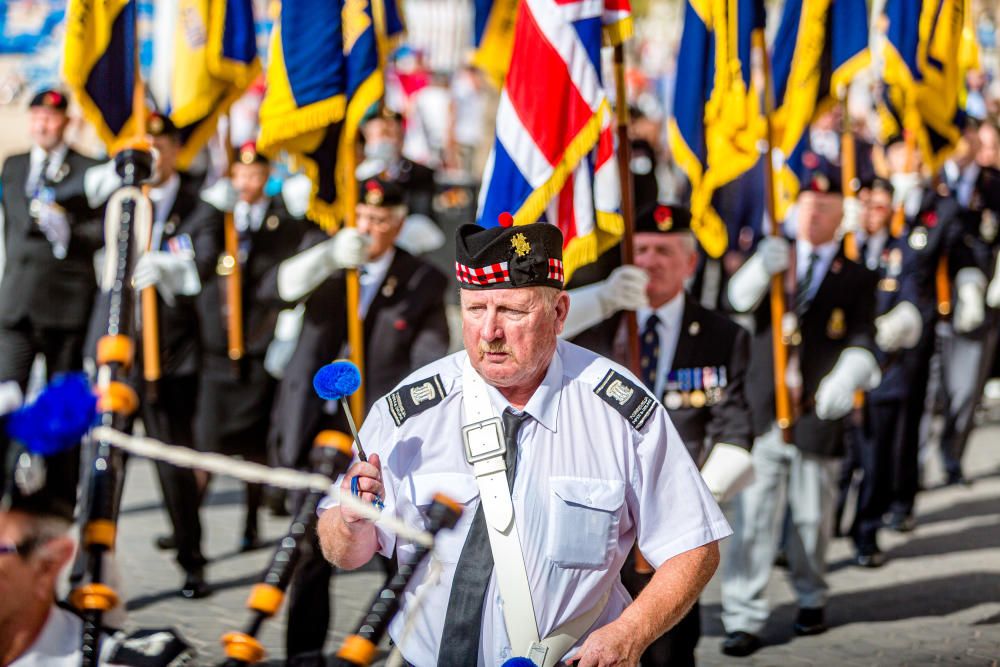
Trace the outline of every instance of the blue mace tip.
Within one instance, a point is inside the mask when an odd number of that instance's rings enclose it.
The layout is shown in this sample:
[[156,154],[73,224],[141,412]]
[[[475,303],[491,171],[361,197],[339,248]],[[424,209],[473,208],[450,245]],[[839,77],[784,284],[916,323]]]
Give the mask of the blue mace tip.
[[9,436],[20,443],[33,454],[48,456],[71,448],[77,444],[95,422],[96,416],[97,399],[83,373],[58,375],[46,387],[32,404],[23,407],[9,416],[6,426]]
[[509,659],[503,663],[502,662],[502,667],[535,667],[534,663],[530,659],[523,657],[515,657]]
[[358,367],[348,360],[338,360],[324,366],[318,370],[313,379],[313,386],[319,397],[325,400],[338,400],[354,393],[361,385],[361,375]]

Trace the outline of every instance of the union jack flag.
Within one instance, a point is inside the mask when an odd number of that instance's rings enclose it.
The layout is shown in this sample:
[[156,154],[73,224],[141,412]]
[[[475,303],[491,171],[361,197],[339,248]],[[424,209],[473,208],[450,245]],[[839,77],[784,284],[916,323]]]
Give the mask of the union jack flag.
[[632,28],[629,0],[521,0],[515,25],[513,53],[498,107],[496,138],[484,175],[484,184],[480,194],[478,221],[483,227],[497,226],[500,213],[511,211],[515,224],[526,224],[543,219],[558,225],[564,236],[563,261],[567,280],[577,267],[596,260],[599,254],[616,244],[623,231],[618,175],[613,132],[614,119],[602,80],[601,44],[618,44],[631,36]]

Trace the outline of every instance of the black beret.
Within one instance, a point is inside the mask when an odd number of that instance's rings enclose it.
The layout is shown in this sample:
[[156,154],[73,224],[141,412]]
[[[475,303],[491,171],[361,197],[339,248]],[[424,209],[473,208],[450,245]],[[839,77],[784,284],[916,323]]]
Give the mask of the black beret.
[[506,289],[533,286],[546,286],[562,289],[564,281],[562,257],[563,235],[556,226],[548,223],[535,223],[513,226],[509,214],[501,216],[501,226],[485,228],[472,224],[463,225],[456,232],[456,275],[463,289]]
[[635,228],[635,232],[674,233],[691,232],[691,215],[688,208],[678,205],[655,204],[651,206],[647,206],[637,212]]
[[894,187],[890,180],[880,177],[876,177],[871,181],[870,189],[875,190],[881,190],[893,195],[894,193]]
[[68,97],[63,93],[57,90],[51,89],[44,89],[33,96],[29,104],[29,108],[47,108],[56,110],[66,112],[68,108]]
[[265,155],[257,151],[256,144],[254,141],[247,141],[239,147],[235,157],[234,163],[238,163],[247,165],[258,164],[269,165],[269,160]]
[[379,176],[375,176],[360,182],[358,201],[363,204],[388,208],[403,205],[405,202],[403,190],[397,182]]
[[154,110],[149,116],[147,122],[147,131],[150,136],[157,137],[164,136],[180,140],[180,134],[178,129],[168,116]]

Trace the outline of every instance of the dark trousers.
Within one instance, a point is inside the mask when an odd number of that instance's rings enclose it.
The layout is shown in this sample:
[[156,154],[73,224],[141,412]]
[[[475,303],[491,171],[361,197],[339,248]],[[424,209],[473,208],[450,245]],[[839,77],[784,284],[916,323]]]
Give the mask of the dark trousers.
[[292,579],[288,599],[288,611],[286,623],[286,653],[290,664],[305,666],[312,664],[313,657],[321,654],[332,618],[330,599],[330,583],[335,569],[323,556],[319,543],[318,534],[314,529],[301,546],[301,555]]
[[[693,607],[676,625],[654,641],[643,654],[640,661],[641,667],[695,667],[695,650],[701,635],[700,606],[696,600]],[[635,573],[633,556],[629,555],[622,570],[622,580],[629,593],[635,598],[650,580],[652,576]]]
[[882,401],[876,402],[869,400],[864,405],[864,424],[855,431],[854,451],[862,476],[858,492],[857,508],[851,534],[857,549],[860,553],[870,554],[877,550],[877,532],[882,524],[883,516],[889,509],[892,499],[892,482],[893,454],[900,448],[906,419],[903,401]]
[[[199,513],[200,494],[193,470],[158,462],[157,471],[168,515],[172,524],[177,550],[177,562],[187,572],[203,567],[206,561],[201,552],[201,536],[202,530]],[[193,420],[196,404],[198,381],[196,375],[176,377],[164,377],[158,382],[156,401],[143,401],[142,412],[143,423],[149,436],[160,441],[190,448],[194,448]]]
[[930,362],[936,345],[933,327],[925,327],[924,336],[917,348],[903,354],[916,356],[912,360],[914,371],[909,385],[910,391],[903,403],[904,416],[903,423],[903,432],[893,453],[892,489],[891,512],[911,516],[919,484],[919,465],[918,461],[922,418],[924,414],[927,394],[927,387],[930,380]]

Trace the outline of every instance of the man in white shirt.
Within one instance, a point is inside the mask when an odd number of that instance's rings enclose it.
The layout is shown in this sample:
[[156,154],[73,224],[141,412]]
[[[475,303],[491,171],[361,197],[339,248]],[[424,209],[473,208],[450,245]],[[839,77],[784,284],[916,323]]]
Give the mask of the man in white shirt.
[[[501,663],[512,656],[529,656],[540,666],[568,659],[582,667],[637,663],[646,646],[684,617],[718,565],[718,542],[731,531],[661,405],[622,366],[559,339],[570,301],[563,291],[562,235],[550,224],[497,227],[462,226],[458,231],[456,273],[460,282],[465,350],[416,371],[372,410],[360,435],[371,457],[349,469],[339,492],[348,494],[355,476],[363,501],[381,497],[388,512],[415,526],[425,526],[423,511],[435,492],[444,492],[465,505],[465,514],[454,530],[439,537],[435,552],[444,569],[437,578],[419,569],[389,630],[407,662],[419,667]],[[321,514],[319,531],[325,555],[337,567],[359,568],[379,552],[405,562],[415,546],[348,510],[335,506]],[[658,571],[633,603],[618,576],[634,542]]]

